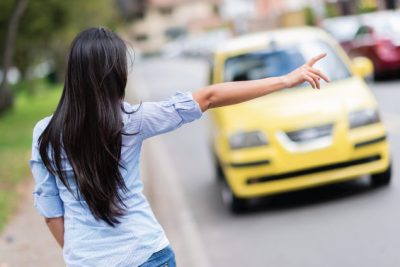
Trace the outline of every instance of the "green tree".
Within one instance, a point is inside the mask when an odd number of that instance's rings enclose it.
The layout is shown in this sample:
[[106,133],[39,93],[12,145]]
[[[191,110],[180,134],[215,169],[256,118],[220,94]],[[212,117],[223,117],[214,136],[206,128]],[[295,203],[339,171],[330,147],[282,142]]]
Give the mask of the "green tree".
[[13,99],[11,91],[8,86],[7,74],[10,67],[12,67],[13,62],[15,42],[17,34],[19,22],[27,6],[28,0],[18,0],[15,4],[10,17],[8,21],[6,30],[3,35],[4,45],[2,56],[3,65],[2,63],[3,78],[0,84],[0,113],[12,105]]
[[[21,72],[23,77],[27,78],[28,70],[34,66],[42,62],[47,61],[52,63],[54,67],[56,80],[62,81],[65,63],[66,53],[71,41],[78,32],[86,28],[96,26],[105,26],[114,29],[122,22],[118,15],[116,7],[115,0],[71,0],[67,1],[61,0],[37,0],[28,2],[25,13],[21,18],[16,36],[15,49],[15,56],[13,62],[9,65],[16,66]],[[26,0],[0,0],[0,40],[5,40],[6,32],[4,25],[9,21],[12,8],[17,2]],[[3,61],[4,56],[0,55]]]

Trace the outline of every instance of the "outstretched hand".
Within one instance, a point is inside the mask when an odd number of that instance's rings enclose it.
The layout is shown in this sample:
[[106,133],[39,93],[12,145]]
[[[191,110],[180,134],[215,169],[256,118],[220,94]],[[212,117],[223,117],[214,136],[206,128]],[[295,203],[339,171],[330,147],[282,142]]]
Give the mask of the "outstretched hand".
[[267,78],[263,79],[246,81],[221,83],[212,85],[204,88],[193,93],[193,97],[200,107],[203,112],[211,108],[219,107],[241,103],[280,90],[293,87],[306,82],[310,83],[313,88],[320,88],[320,80],[322,79],[329,83],[329,78],[319,70],[313,68],[314,64],[326,56],[326,54],[320,54],[299,68],[284,76]]
[[326,57],[326,53],[315,56],[312,59],[302,66],[298,68],[292,72],[284,76],[286,83],[287,88],[291,88],[301,84],[307,82],[315,89],[320,89],[320,80],[322,79],[327,82],[330,82],[329,78],[323,73],[317,69],[313,68],[314,64],[323,58]]

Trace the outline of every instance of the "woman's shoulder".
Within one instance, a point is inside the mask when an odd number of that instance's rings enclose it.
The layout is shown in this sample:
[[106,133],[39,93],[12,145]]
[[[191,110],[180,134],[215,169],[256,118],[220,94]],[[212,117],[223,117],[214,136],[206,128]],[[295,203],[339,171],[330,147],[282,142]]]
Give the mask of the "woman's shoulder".
[[45,117],[37,122],[35,126],[34,127],[33,132],[33,136],[36,137],[40,136],[43,131],[45,130],[51,119],[53,115],[51,115],[46,117]]
[[122,116],[124,127],[129,129],[132,130],[138,131],[141,123],[141,119],[142,113],[141,115],[142,110],[141,105],[143,104],[131,104],[125,101],[124,100],[122,107]]
[[123,104],[123,111],[131,113],[132,112],[133,112],[137,111],[141,104],[140,103],[138,104],[132,104],[126,101],[123,101],[122,106]]

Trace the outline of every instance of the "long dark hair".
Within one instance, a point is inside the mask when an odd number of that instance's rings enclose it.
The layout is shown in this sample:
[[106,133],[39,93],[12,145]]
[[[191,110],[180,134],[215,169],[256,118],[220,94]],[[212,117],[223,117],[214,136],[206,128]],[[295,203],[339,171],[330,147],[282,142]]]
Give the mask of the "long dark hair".
[[62,156],[64,152],[72,167],[77,188],[77,192],[83,197],[94,217],[114,226],[119,223],[119,219],[124,213],[125,206],[122,195],[127,189],[119,168],[123,166],[120,160],[122,139],[122,130],[123,124],[121,113],[127,80],[127,47],[124,41],[116,34],[104,28],[90,28],[78,34],[72,43],[69,55],[64,87],[60,101],[47,127],[39,138],[40,146],[40,155],[47,169],[54,175],[60,178],[61,182],[71,191],[71,187],[63,170]]

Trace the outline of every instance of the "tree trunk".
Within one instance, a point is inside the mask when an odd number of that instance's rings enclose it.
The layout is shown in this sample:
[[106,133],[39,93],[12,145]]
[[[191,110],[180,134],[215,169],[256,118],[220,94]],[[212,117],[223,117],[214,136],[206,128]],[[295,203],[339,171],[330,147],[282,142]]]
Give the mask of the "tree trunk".
[[7,109],[11,107],[13,103],[13,96],[8,84],[7,78],[7,74],[10,68],[12,67],[15,48],[15,43],[18,30],[18,25],[21,18],[27,6],[28,0],[17,0],[15,6],[8,23],[7,31],[6,36],[4,41],[3,62],[2,66],[3,78],[0,85],[0,113]]

